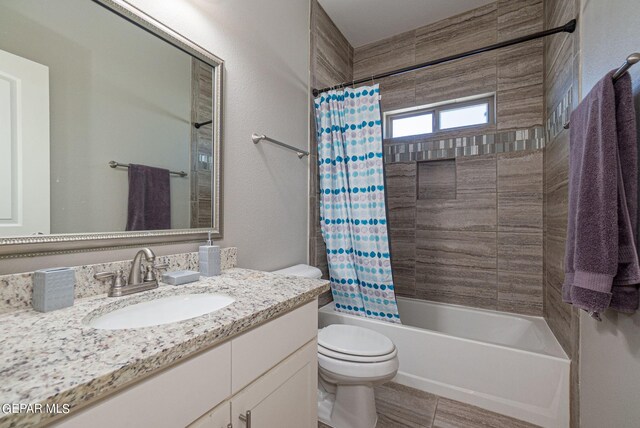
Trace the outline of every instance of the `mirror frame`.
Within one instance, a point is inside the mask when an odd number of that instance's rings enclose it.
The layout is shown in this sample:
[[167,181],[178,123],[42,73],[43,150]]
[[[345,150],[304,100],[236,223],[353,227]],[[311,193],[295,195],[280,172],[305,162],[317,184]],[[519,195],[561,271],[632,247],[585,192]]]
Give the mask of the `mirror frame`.
[[223,239],[222,180],[222,96],[224,61],[197,44],[158,21],[124,0],[91,0],[112,12],[188,54],[208,64],[214,68],[213,133],[212,224],[211,228],[205,228],[126,232],[104,232],[40,235],[30,236],[0,237],[0,259],[4,259],[92,251],[150,245],[205,241],[209,231],[214,239]]

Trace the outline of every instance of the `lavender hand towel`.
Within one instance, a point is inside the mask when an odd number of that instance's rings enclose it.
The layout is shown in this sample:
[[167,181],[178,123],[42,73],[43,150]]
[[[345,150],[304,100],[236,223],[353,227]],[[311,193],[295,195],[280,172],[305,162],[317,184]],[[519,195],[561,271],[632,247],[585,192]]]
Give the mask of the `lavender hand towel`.
[[170,183],[169,170],[142,165],[132,164],[129,166],[128,177],[129,181],[127,231],[171,229]]
[[571,115],[569,186],[569,210],[565,262],[565,280],[563,286],[563,300],[585,310],[595,313],[603,312],[608,307],[624,312],[633,312],[638,309],[639,299],[640,268],[635,243],[637,224],[637,160],[636,127],[630,78],[628,74],[623,76],[613,85],[613,70],[599,81]]

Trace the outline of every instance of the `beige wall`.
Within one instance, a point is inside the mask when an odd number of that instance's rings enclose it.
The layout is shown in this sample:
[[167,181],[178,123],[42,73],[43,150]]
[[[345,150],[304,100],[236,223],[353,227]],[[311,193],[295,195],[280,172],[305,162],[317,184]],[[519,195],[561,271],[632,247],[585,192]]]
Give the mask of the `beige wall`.
[[[239,247],[239,266],[269,270],[307,261],[308,189],[308,159],[299,160],[294,153],[266,143],[254,146],[250,138],[252,132],[259,132],[306,149],[309,138],[308,120],[309,44],[309,3],[303,0],[274,0],[267,2],[256,0],[239,0],[231,2],[214,2],[201,0],[162,2],[147,0],[136,0],[130,2],[225,60],[224,113],[224,238],[220,245]],[[128,258],[133,255],[133,250],[90,253],[80,256],[28,260],[0,261],[0,272],[23,271],[42,264],[60,264]],[[198,244],[179,246],[161,247],[162,252],[181,252],[187,248],[196,249]]]
[[[640,407],[637,400],[640,395],[640,313],[628,315],[607,311],[601,324],[582,312],[580,318],[580,419],[582,428],[611,427],[636,427],[640,422]],[[581,28],[582,56],[581,67],[582,91],[583,97],[607,71],[619,67],[629,53],[640,52],[640,9],[636,0],[617,0],[607,1],[581,0]],[[636,66],[630,70],[633,82],[637,119],[640,124],[640,66]]]
[[[106,164],[111,160],[127,163],[137,163],[177,170],[189,171],[189,159],[191,100],[191,60],[189,56],[125,21],[96,4],[85,0],[58,0],[54,2],[24,1],[3,2],[0,6],[0,48],[48,66],[50,73],[51,148],[51,233],[78,233],[123,231],[126,225],[128,184],[126,169],[110,169]],[[171,177],[172,228],[189,227],[189,179]]]

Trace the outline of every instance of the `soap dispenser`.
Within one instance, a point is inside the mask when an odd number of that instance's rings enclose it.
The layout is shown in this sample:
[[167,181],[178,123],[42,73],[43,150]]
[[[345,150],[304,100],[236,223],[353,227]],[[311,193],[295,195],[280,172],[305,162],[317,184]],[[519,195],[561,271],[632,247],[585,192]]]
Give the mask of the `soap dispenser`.
[[210,230],[208,233],[208,239],[207,244],[199,247],[199,264],[200,274],[203,276],[208,277],[220,275],[221,271],[221,264],[220,247],[218,246],[212,245],[211,232]]

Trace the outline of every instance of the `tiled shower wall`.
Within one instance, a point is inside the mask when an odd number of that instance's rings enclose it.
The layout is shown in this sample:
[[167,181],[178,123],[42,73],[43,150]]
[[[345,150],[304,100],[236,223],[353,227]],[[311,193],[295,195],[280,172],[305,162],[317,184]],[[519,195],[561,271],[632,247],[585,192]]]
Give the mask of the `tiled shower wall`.
[[[209,228],[212,223],[212,179],[213,157],[213,126],[207,125],[199,128],[191,127],[191,162],[189,175],[191,187],[190,191],[191,215],[190,223],[192,228]],[[192,62],[192,104],[191,109],[192,123],[204,122],[210,120],[213,116],[213,68],[205,63],[194,58]]]
[[[311,0],[311,61],[310,65],[311,83],[312,88],[323,88],[353,79],[353,48],[316,0]],[[328,271],[326,255],[326,248],[321,234],[319,221],[318,178],[317,151],[315,129],[314,110],[311,106],[310,131],[311,151],[310,160],[310,194],[309,255],[310,264],[319,268],[323,271],[323,277],[328,279]],[[312,107],[314,102],[310,101]]]
[[[548,141],[545,148],[544,169],[544,316],[556,337],[572,361],[571,370],[571,427],[577,427],[579,423],[579,381],[578,377],[579,353],[579,315],[577,310],[562,302],[561,288],[564,278],[564,259],[568,205],[568,179],[569,131],[562,128],[568,119],[569,112],[576,107],[580,92],[579,85],[579,60],[580,56],[579,35],[577,31],[571,35],[565,33],[546,38],[544,47],[545,63],[545,119],[547,123]],[[545,28],[551,28],[562,25],[574,18],[579,18],[580,6],[579,0],[545,0]]]
[[[385,161],[390,233],[394,278],[399,295],[486,308],[541,315],[543,302],[542,269],[542,179],[544,135],[543,124],[543,42],[539,40],[403,75],[380,80],[382,110],[387,111],[487,93],[496,93],[496,123],[478,134],[477,130],[440,134],[436,139],[423,137],[405,138],[398,141],[385,140]],[[543,30],[543,0],[501,0],[486,6],[352,50],[344,38],[319,6],[312,1],[312,85],[317,88],[361,78]],[[310,243],[310,262],[326,271],[324,248],[318,225],[317,173],[314,169],[312,176]],[[427,159],[438,161],[418,162]]]
[[[543,148],[545,140],[543,125],[543,42],[539,40],[414,72],[380,80],[382,110],[386,111],[490,93],[496,94],[496,123],[480,133],[475,130],[385,141],[385,165],[392,263],[397,294],[417,298],[542,316],[543,298],[543,233],[542,222],[543,200]],[[360,78],[492,44],[543,30],[543,0],[501,0],[479,8],[354,50],[354,78]]]

